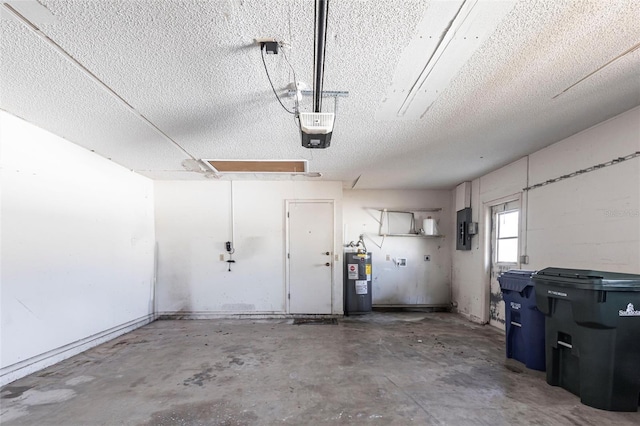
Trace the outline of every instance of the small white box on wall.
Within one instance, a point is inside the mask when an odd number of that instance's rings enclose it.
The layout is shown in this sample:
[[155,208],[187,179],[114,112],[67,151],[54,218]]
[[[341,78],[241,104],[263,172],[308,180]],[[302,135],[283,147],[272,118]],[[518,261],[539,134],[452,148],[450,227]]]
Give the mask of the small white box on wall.
[[464,182],[456,187],[456,211],[459,211],[465,208],[471,207],[471,182]]

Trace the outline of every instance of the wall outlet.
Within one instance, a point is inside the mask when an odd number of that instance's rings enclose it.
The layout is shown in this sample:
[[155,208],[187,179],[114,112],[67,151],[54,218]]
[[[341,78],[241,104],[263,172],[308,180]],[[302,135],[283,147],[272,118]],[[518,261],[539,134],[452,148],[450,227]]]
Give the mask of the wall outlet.
[[388,253],[386,256],[386,261],[391,261],[391,257]]
[[400,267],[406,267],[407,265],[407,259],[405,258],[398,258],[396,262],[397,266]]
[[224,254],[220,254],[219,256],[219,260],[222,261],[226,260],[225,259],[225,255]]
[[424,255],[424,261],[429,261],[431,260],[430,255]]

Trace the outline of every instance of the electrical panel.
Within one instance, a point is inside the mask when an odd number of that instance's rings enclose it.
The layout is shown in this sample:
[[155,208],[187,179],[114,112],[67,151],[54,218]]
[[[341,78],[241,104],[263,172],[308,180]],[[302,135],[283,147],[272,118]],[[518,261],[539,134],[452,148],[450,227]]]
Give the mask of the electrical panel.
[[471,208],[465,208],[457,212],[456,234],[457,232],[456,245],[456,250],[471,250],[471,243],[472,235],[469,231],[469,226],[472,222],[472,215]]

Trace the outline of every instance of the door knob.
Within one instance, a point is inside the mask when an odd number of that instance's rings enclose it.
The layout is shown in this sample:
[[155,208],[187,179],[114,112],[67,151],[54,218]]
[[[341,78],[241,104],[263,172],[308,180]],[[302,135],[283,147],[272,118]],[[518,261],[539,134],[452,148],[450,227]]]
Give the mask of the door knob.
[[330,254],[331,253],[327,251],[326,253],[325,251],[325,255],[329,256]]
[[330,266],[330,263],[328,262],[324,264],[326,265],[324,266]]

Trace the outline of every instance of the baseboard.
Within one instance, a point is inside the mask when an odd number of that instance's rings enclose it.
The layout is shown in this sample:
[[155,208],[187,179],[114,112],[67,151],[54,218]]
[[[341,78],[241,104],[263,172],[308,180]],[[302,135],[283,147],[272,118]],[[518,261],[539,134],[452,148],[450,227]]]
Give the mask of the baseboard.
[[175,312],[168,311],[164,312],[160,312],[156,315],[158,320],[197,320],[220,319],[284,319],[307,318],[333,318],[342,317],[343,313],[337,314],[289,314],[281,312],[217,312],[195,311],[181,311]]
[[477,324],[484,325],[488,323],[484,322],[478,317],[474,315],[465,312],[461,312],[456,310],[452,311],[452,312],[463,317],[469,321]]
[[0,387],[64,360],[126,333],[150,323],[156,319],[152,313],[85,338],[19,362],[0,369]]
[[442,308],[451,309],[451,303],[443,303],[439,304],[372,304],[372,308]]

